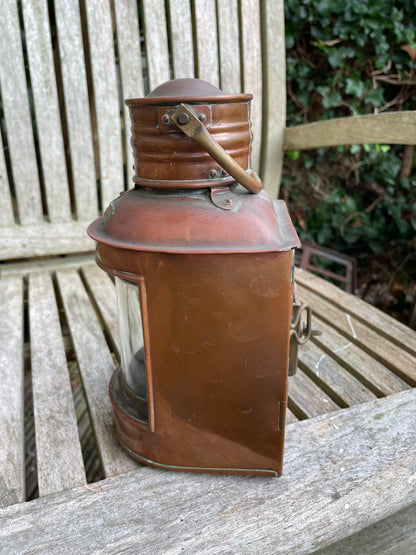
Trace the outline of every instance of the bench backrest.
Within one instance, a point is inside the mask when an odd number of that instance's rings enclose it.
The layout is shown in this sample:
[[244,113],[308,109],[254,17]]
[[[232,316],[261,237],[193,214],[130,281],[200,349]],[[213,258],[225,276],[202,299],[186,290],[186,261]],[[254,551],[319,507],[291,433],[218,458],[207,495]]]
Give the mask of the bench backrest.
[[140,97],[170,78],[197,77],[208,81],[230,93],[251,92],[255,96],[252,115],[255,137],[253,162],[270,193],[276,195],[279,183],[285,109],[284,18],[282,0],[198,0],[194,2],[187,0],[142,0],[140,4],[135,0],[83,0],[79,2],[36,0],[4,0],[0,22],[0,91],[4,114],[0,160],[0,210],[1,260],[60,254],[90,250],[94,247],[85,232],[86,224],[97,217],[113,198],[132,185],[132,159],[129,141],[129,119],[123,102],[125,98]]

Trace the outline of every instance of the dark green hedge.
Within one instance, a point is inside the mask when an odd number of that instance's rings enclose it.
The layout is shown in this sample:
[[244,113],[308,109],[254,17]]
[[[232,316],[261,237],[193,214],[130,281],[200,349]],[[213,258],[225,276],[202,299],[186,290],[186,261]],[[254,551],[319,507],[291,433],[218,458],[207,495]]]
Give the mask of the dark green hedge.
[[[396,110],[416,109],[416,3],[412,0],[285,0],[288,93],[287,126],[323,119]],[[410,147],[383,145],[354,146],[288,153],[284,168],[282,195],[287,201],[302,241],[315,242],[356,256],[364,271],[378,264],[391,282],[399,277],[406,284],[416,279],[416,177],[414,149]]]

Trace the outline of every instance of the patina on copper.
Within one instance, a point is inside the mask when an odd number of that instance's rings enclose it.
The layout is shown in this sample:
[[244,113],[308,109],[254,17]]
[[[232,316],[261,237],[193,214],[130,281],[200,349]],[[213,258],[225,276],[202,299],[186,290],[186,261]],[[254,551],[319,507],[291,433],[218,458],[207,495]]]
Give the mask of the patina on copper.
[[[282,472],[290,329],[293,295],[293,249],[300,244],[283,201],[273,201],[265,191],[253,194],[236,182],[232,174],[241,175],[232,165],[222,168],[223,150],[250,175],[247,185],[259,191],[259,179],[250,171],[251,127],[249,119],[251,95],[225,95],[209,84],[196,80],[178,80],[162,85],[146,98],[127,101],[132,118],[132,142],[135,154],[135,187],[112,202],[103,216],[90,225],[89,233],[97,242],[97,263],[106,271],[127,283],[136,284],[140,299],[144,347],[131,359],[145,374],[146,384],[136,385],[133,377],[122,368],[116,371],[110,385],[110,397],[114,408],[116,433],[123,448],[135,459],[154,466],[186,471],[262,475],[276,475]],[[216,160],[195,140],[179,129],[189,121],[184,117],[181,123],[174,118],[188,111],[194,114],[219,146]]]

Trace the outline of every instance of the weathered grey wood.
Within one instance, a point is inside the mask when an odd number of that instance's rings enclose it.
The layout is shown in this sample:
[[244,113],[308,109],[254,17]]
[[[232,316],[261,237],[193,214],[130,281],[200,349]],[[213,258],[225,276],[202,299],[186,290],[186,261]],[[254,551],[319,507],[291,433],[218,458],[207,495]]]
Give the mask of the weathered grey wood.
[[13,179],[18,207],[19,222],[26,225],[43,221],[42,205],[37,166],[25,74],[17,6],[16,0],[5,0],[2,4],[2,14],[0,18],[0,78],[2,98],[10,159],[13,167]]
[[170,79],[169,57],[167,35],[166,23],[165,4],[163,0],[143,0],[142,4],[144,21],[144,30],[148,69],[148,79],[150,91]]
[[405,325],[356,296],[348,293],[341,293],[339,288],[327,281],[307,271],[296,267],[295,279],[300,285],[312,290],[333,305],[346,311],[357,319],[364,323],[375,330],[382,336],[386,337],[389,341],[393,341],[403,349],[416,356],[416,332]]
[[261,174],[265,188],[274,199],[278,196],[283,158],[283,149],[284,129],[286,124],[285,49],[284,22],[284,11],[283,0],[265,0],[262,4],[262,38],[265,46],[263,50],[263,66],[265,73],[263,83],[263,135],[261,165]]
[[238,4],[237,0],[217,0],[218,20],[219,46],[220,68],[220,82],[221,90],[229,94],[235,94],[241,92],[240,44],[239,28]]
[[252,166],[256,172],[260,172],[260,161],[262,130],[262,65],[261,42],[260,17],[260,2],[251,0],[241,0],[241,16],[242,38],[241,44],[242,54],[242,60],[243,86],[244,92],[253,94],[253,99],[251,105],[251,115],[253,139],[252,148]]
[[409,507],[398,512],[379,522],[368,528],[334,544],[318,551],[317,555],[359,555],[413,555],[416,551],[416,503]]
[[108,384],[115,368],[114,363],[93,308],[79,276],[75,270],[63,270],[57,272],[57,278],[64,305],[65,311],[73,342],[88,404],[91,419],[97,441],[97,445],[105,477],[121,474],[138,466],[135,462],[122,452],[116,441],[113,429],[112,409],[108,394]]
[[194,3],[195,23],[196,27],[194,31],[195,32],[198,78],[206,81],[218,87],[219,85],[219,69],[218,46],[216,9],[215,0],[199,0]]
[[64,553],[73,550],[76,541],[77,550],[84,552],[197,553],[309,553],[365,528],[402,509],[416,501],[416,444],[415,419],[416,389],[288,426],[284,476],[271,479],[173,473],[147,468],[85,487],[36,500],[31,504],[18,505],[0,510],[0,546],[6,546],[12,552],[26,553],[34,546],[49,553]]
[[332,328],[332,326],[318,318],[314,314],[314,320],[321,328],[323,332],[322,335],[314,339],[315,344],[324,349],[324,352],[314,366],[320,368],[326,361],[328,365],[337,364],[335,360],[347,369],[378,396],[389,395],[409,388],[410,386],[380,362],[376,360],[369,354],[362,349],[355,345],[341,334]]
[[26,44],[33,92],[37,131],[41,160],[42,171],[46,197],[48,215],[50,222],[68,222],[71,218],[71,212],[66,165],[57,91],[50,30],[48,4],[46,0],[40,0],[36,2],[29,0],[23,0],[22,5]]
[[23,365],[23,286],[22,277],[15,276],[0,279],[0,447],[0,506],[4,506],[14,503],[22,502],[25,497],[25,460],[24,447],[23,374],[24,370]]
[[336,410],[340,407],[325,393],[299,368],[296,374],[289,377],[289,400],[288,404],[290,408],[298,417],[305,418],[310,418],[332,411]]
[[114,3],[116,21],[118,50],[120,70],[124,119],[124,129],[127,173],[127,188],[133,186],[132,178],[134,173],[133,168],[133,154],[130,142],[131,135],[130,130],[131,123],[128,109],[123,100],[129,98],[136,98],[144,96],[144,90],[142,60],[140,45],[138,13],[136,0],[126,0]]
[[82,267],[82,276],[84,277],[88,291],[95,303],[101,319],[107,332],[111,338],[115,350],[117,354],[119,353],[120,343],[117,310],[116,295],[114,283],[108,275],[96,265],[94,264]]
[[82,221],[91,220],[98,215],[98,201],[89,102],[79,7],[79,3],[65,0],[55,0],[54,5],[58,37],[59,52],[65,103],[65,110],[70,152],[72,177],[75,200],[75,206],[77,218]]
[[119,195],[124,189],[120,111],[120,103],[115,63],[112,22],[110,4],[107,0],[87,0],[86,6],[88,25],[89,47],[91,61],[95,104],[96,121],[98,136],[98,143],[100,174],[100,183],[102,207],[104,210],[113,199]]
[[27,276],[34,272],[45,271],[53,272],[59,269],[70,268],[72,269],[77,268],[94,263],[94,254],[85,254],[85,255],[54,258],[40,259],[30,260],[22,262],[10,263],[4,264],[0,266],[0,278],[11,275]]
[[2,210],[0,212],[0,226],[10,226],[14,224],[14,217],[7,172],[3,148],[3,140],[0,133],[0,206],[2,206]]
[[289,128],[285,130],[284,147],[285,151],[311,149],[330,146],[371,143],[396,144],[416,144],[416,111],[408,111],[404,112],[397,112],[340,118],[311,123]]
[[175,2],[169,2],[170,32],[170,36],[172,52],[172,61],[173,75],[175,79],[180,78],[193,78],[195,74],[192,27],[191,6],[189,0],[175,0]]
[[32,384],[36,441],[37,469],[39,492],[41,496],[86,484],[86,479],[70,382],[53,286],[49,273],[39,273],[30,275],[29,287]]
[[94,250],[94,243],[88,236],[86,232],[87,227],[90,222],[81,222],[73,221],[71,222],[58,224],[46,223],[34,225],[7,227],[2,227],[0,237],[0,251],[3,259],[27,258],[35,256],[41,256],[65,253],[70,253],[90,251]]
[[332,305],[310,290],[299,287],[299,295],[302,300],[313,306],[313,311],[323,320],[344,335],[347,340],[357,345],[391,370],[410,385],[416,386],[416,358],[393,343],[384,338],[376,331],[370,328],[350,314]]
[[[360,382],[340,364],[326,353],[316,344],[310,342],[300,348],[299,355],[299,360],[302,370],[322,389],[327,392],[341,406],[350,406],[357,403],[362,403],[376,399],[376,395],[368,389]],[[337,348],[344,349],[348,342],[344,339],[342,346]],[[327,331],[324,326],[323,335]]]

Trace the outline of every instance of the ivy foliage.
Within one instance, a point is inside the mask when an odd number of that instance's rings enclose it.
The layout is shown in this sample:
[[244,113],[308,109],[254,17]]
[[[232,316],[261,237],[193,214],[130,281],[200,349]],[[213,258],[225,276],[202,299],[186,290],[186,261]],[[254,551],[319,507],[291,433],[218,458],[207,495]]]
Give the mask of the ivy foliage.
[[[288,93],[287,126],[325,119],[396,110],[416,109],[416,5],[414,0],[285,0]],[[386,265],[386,273],[407,272],[403,280],[416,279],[416,178],[414,150],[402,146],[380,145],[353,145],[345,147],[304,152],[295,151],[287,154],[284,169],[282,195],[288,203],[296,226],[302,241],[315,242],[356,256],[363,265],[368,265],[379,256],[379,264]]]
[[387,105],[400,93],[400,97],[393,102],[396,107],[409,108],[409,97],[401,88],[414,74],[414,60],[416,56],[416,6],[413,0],[285,0],[286,25],[287,75],[290,97],[288,108],[289,124],[348,115],[370,113]]

